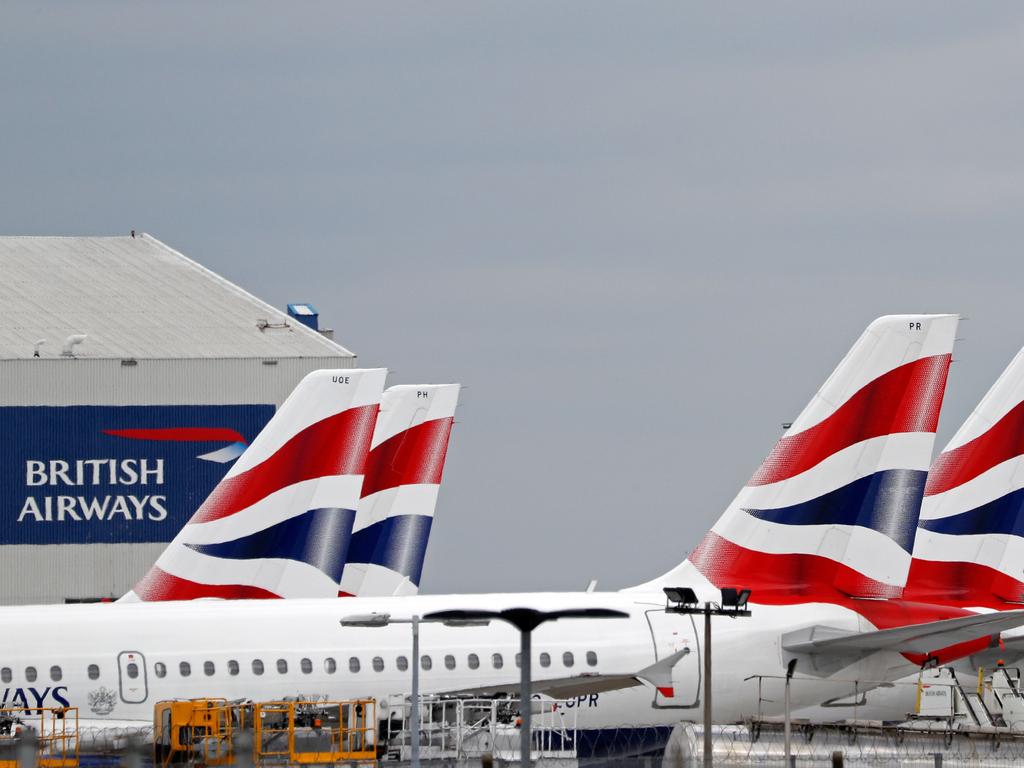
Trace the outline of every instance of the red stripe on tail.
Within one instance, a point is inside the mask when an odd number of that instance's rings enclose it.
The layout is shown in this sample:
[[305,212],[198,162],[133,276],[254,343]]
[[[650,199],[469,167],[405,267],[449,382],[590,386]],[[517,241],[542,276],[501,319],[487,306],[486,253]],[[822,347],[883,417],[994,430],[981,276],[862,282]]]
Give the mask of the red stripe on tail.
[[964,562],[936,561],[913,558],[904,595],[909,599],[952,605],[993,608],[999,611],[1021,606],[1006,604],[1024,602],[1024,584],[1000,571],[978,563]]
[[810,602],[844,603],[852,596],[898,598],[902,590],[896,586],[874,580],[851,568],[829,558],[818,555],[798,553],[775,554],[758,552],[733,543],[713,532],[709,532],[690,556],[690,560],[716,587],[738,585],[752,589],[758,603],[782,601],[777,604],[796,604]]
[[148,602],[186,600],[205,598],[236,599],[280,599],[279,595],[259,587],[235,584],[229,585],[203,584],[169,574],[155,565],[144,578],[135,586],[133,590],[140,599]]
[[951,355],[947,354],[923,358],[891,370],[864,386],[828,417],[814,426],[795,435],[782,437],[749,482],[749,486],[765,485],[783,480],[804,472],[839,451],[864,440],[889,434],[916,432],[935,432],[943,398]]
[[938,494],[963,484],[999,464],[1024,453],[1024,402],[1016,405],[985,433],[957,448],[941,454],[931,466],[925,491],[926,496]]
[[449,438],[454,419],[448,417],[428,421],[396,434],[375,447],[369,454],[362,491],[363,498],[379,491],[403,485],[422,484],[437,484],[441,482]]
[[223,479],[191,518],[190,525],[224,518],[250,506],[276,491],[302,481],[337,475],[358,475],[364,472],[368,450],[379,406],[373,404],[349,409],[317,422],[295,435],[265,461],[235,476]]

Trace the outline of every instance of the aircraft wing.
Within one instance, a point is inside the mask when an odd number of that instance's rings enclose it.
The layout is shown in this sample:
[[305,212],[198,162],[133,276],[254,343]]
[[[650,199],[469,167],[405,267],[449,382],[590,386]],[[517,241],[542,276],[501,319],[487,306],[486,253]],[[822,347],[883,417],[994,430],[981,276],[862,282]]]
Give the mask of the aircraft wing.
[[[651,685],[667,696],[672,696],[672,668],[686,655],[690,653],[689,649],[684,649],[660,660],[636,672],[615,674],[583,673],[567,677],[533,680],[531,687],[533,693],[546,695],[556,699],[566,699],[634,687],[646,683]],[[520,684],[511,682],[501,684],[446,692],[455,695],[479,695],[499,693],[518,693]]]
[[817,626],[785,634],[782,639],[784,650],[796,654],[852,655],[887,650],[899,652],[929,654],[945,648],[1024,625],[1024,610],[1014,610],[947,619],[889,629],[855,633],[822,626]]

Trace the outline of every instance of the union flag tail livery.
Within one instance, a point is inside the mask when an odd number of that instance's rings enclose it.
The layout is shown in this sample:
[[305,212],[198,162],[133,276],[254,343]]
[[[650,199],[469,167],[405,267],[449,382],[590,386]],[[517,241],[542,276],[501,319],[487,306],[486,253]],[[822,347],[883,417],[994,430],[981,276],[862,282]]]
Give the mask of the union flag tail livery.
[[366,463],[386,375],[386,369],[319,370],[305,377],[164,552],[151,570],[123,600],[161,601],[206,598],[334,597],[350,541]]
[[1007,603],[1024,603],[1024,421],[1024,350],[1019,352],[932,465],[927,482],[907,592],[916,599],[975,607],[1008,608]]
[[693,583],[694,570],[717,587],[741,585],[752,589],[757,602],[840,602],[857,597],[900,597],[905,584],[959,317],[955,315],[894,315],[873,321],[686,562],[651,584]]
[[395,386],[385,391],[374,432],[349,552],[340,583],[339,594],[344,596],[393,595],[413,594],[417,592],[443,471],[449,439],[460,389],[458,384],[439,385]]

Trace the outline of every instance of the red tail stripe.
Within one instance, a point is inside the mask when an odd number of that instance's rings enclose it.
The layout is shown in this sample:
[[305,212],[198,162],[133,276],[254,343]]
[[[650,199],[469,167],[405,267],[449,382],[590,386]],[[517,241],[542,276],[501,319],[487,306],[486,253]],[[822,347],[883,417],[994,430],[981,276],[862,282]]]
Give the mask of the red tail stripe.
[[[886,629],[975,614],[960,607],[915,602],[902,599],[868,600],[852,597],[832,586],[837,579],[861,580],[866,583],[880,586],[879,593],[892,591],[890,585],[880,584],[836,562],[817,555],[793,554],[768,554],[745,549],[710,531],[689,559],[717,587],[740,585],[752,589],[751,601],[764,605],[795,605],[818,602],[842,606],[861,615],[878,629]],[[932,655],[941,663],[946,663],[980,651],[988,647],[992,636],[987,636],[937,650]],[[924,654],[902,654],[915,665],[926,662]]]
[[690,556],[690,561],[716,586],[728,586],[738,584],[751,589],[759,602],[782,600],[781,604],[796,604],[810,602],[824,602],[845,604],[852,596],[836,586],[840,583],[857,597],[877,597],[892,598],[900,596],[901,588],[874,580],[841,563],[819,555],[797,553],[775,554],[751,550],[729,541],[710,531]]
[[437,484],[441,482],[449,439],[454,419],[449,417],[427,421],[397,434],[375,447],[369,454],[362,491],[363,498],[384,489],[413,484]]
[[1019,603],[1024,602],[1024,584],[1003,572],[981,564],[970,562],[933,561],[915,558],[912,562],[905,595],[911,599],[950,605],[985,607],[1001,610],[1020,607]]
[[227,428],[191,427],[179,428],[149,428],[110,430],[104,430],[103,433],[108,435],[139,440],[205,442],[246,442],[245,438],[237,431]]
[[134,587],[134,591],[141,600],[149,602],[198,599],[203,598],[238,599],[280,599],[279,595],[259,587],[235,584],[229,585],[203,584],[169,574],[155,565],[146,576]]
[[934,462],[930,470],[925,490],[925,496],[941,493],[963,484],[995,466],[1014,457],[1024,454],[1024,402],[1018,404],[983,434],[959,447],[941,454]]
[[888,434],[915,432],[935,432],[943,398],[951,356],[947,354],[923,358],[891,370],[864,386],[828,417],[814,426],[797,434],[781,438],[747,485],[753,486],[774,483],[804,472],[839,451],[864,440]]
[[291,438],[272,455],[261,463],[235,476],[223,480],[197,510],[189,523],[202,523],[226,517],[250,506],[276,491],[302,481],[334,475],[358,475],[364,472],[367,455],[379,405],[373,404],[349,409],[326,418],[308,427]]

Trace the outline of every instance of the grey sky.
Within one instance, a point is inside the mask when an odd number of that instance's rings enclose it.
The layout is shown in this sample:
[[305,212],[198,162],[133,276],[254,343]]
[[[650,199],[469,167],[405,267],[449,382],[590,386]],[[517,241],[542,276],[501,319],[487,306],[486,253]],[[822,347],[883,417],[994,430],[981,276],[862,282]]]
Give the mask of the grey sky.
[[[144,229],[275,304],[308,299],[363,362],[393,368],[392,383],[457,380],[467,384],[423,580],[426,591],[582,588],[591,577],[610,589],[656,576],[686,556],[869,320],[885,312],[950,311],[966,313],[939,432],[944,443],[1024,341],[1022,231],[1024,227],[1024,8],[1018,3],[355,3],[5,3],[0,29],[0,231],[6,234],[111,234]],[[532,569],[524,576],[514,561],[528,547]]]

